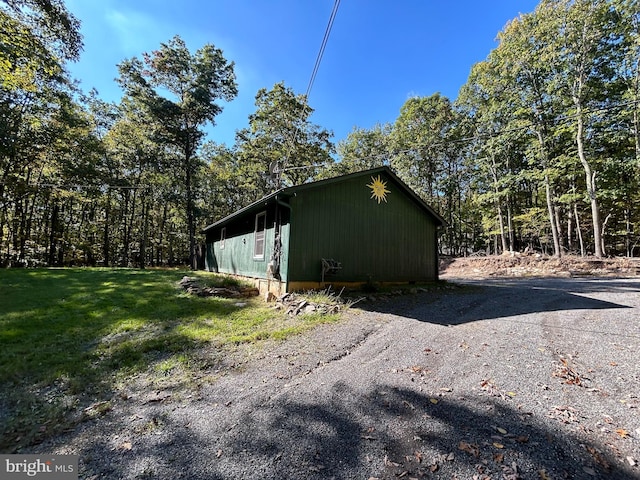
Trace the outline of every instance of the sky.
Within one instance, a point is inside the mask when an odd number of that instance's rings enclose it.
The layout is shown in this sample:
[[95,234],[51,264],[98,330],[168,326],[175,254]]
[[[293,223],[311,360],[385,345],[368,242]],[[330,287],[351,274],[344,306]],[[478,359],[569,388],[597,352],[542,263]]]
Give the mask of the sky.
[[[341,0],[316,78],[309,96],[309,104],[315,111],[311,121],[334,133],[334,142],[344,139],[354,127],[370,129],[377,124],[394,123],[406,99],[438,93],[455,100],[473,65],[484,60],[497,45],[496,36],[512,18],[535,10],[538,0]],[[102,100],[119,102],[123,94],[115,80],[118,75],[117,63],[156,49],[178,34],[192,53],[209,43],[220,49],[227,60],[234,62],[239,94],[232,102],[221,102],[224,111],[216,117],[215,126],[207,126],[207,139],[232,146],[236,130],[248,127],[248,116],[255,111],[255,96],[260,88],[270,89],[281,81],[301,95],[306,91],[335,0],[65,0],[67,7],[81,22],[85,48],[79,61],[68,66],[71,76],[79,81],[83,92],[95,88]]]

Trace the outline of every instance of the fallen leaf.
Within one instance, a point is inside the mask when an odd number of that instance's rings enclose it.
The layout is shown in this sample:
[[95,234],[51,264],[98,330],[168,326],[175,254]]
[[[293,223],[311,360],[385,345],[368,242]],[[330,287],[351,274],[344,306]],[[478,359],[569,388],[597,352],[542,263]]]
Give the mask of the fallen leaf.
[[384,459],[384,463],[386,467],[387,466],[399,467],[400,465],[399,463],[389,460],[387,455],[385,455]]
[[503,463],[504,458],[504,454],[500,453],[497,453],[493,455],[493,458],[494,462],[499,463]]
[[216,453],[216,457],[219,458],[221,457],[223,453],[221,449],[219,449]]
[[620,428],[621,429],[617,429],[616,432],[621,438],[625,438],[629,437],[629,432],[624,429]]
[[504,445],[500,443],[496,442],[493,442],[493,445],[495,448],[502,449],[504,448]]
[[596,463],[606,470],[609,470],[611,466],[604,456],[603,457],[602,453],[595,448],[590,446],[586,446],[587,451],[591,454]]
[[454,453],[452,452],[445,457],[446,462],[447,461],[454,461],[455,457]]
[[498,432],[504,435],[506,435],[508,433],[506,429],[499,427],[496,428]]
[[546,470],[542,469],[541,471],[540,469],[538,473],[541,480],[551,480],[547,473],[546,474]]
[[402,403],[406,406],[412,410],[415,410],[415,407],[409,402],[405,400],[404,399]]
[[525,435],[516,437],[516,442],[521,443],[527,443],[529,440],[529,436],[523,436]]
[[434,398],[430,398],[430,402],[433,404],[438,404],[438,400]]
[[461,441],[459,444],[458,449],[466,452],[473,455],[473,456],[478,457],[479,455],[479,450],[477,445],[466,443],[468,442]]
[[630,466],[635,466],[637,465],[637,461],[632,457],[631,456],[627,456],[626,459]]
[[126,441],[121,444],[120,449],[127,451],[131,450],[132,448],[132,444],[130,441]]
[[610,362],[610,365],[613,366],[617,366],[619,365],[615,362]]

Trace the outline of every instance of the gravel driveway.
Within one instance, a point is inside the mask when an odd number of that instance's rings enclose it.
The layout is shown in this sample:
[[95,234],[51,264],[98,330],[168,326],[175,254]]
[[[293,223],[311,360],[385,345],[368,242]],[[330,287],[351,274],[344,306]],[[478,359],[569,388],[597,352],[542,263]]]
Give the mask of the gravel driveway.
[[460,287],[359,304],[338,324],[326,325],[289,340],[242,352],[229,372],[199,388],[137,392],[134,384],[105,417],[81,425],[76,431],[34,448],[34,452],[81,454],[81,478],[238,479],[367,479],[423,478],[468,479],[640,479],[640,329],[640,279],[567,278],[459,281]]

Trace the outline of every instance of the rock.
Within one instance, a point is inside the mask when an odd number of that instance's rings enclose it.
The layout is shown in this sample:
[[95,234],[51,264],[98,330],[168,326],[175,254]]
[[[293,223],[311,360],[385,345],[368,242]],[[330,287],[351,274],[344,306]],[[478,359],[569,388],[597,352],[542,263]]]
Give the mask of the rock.
[[202,287],[196,278],[184,276],[179,283],[179,284],[187,293],[201,297],[214,296],[228,298],[246,297],[259,296],[259,289],[252,287]]

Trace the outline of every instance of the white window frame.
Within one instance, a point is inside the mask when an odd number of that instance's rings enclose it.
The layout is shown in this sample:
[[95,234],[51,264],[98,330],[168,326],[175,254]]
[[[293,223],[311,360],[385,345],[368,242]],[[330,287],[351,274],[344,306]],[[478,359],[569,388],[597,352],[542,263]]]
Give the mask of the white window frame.
[[220,240],[220,249],[224,249],[225,248],[226,232],[226,227],[222,227],[221,229]]
[[[255,218],[254,237],[254,253],[253,258],[257,260],[264,260],[265,255],[266,237],[266,210],[257,214]],[[262,231],[259,230],[260,220],[262,217]],[[261,246],[261,251],[259,250],[259,246]]]

